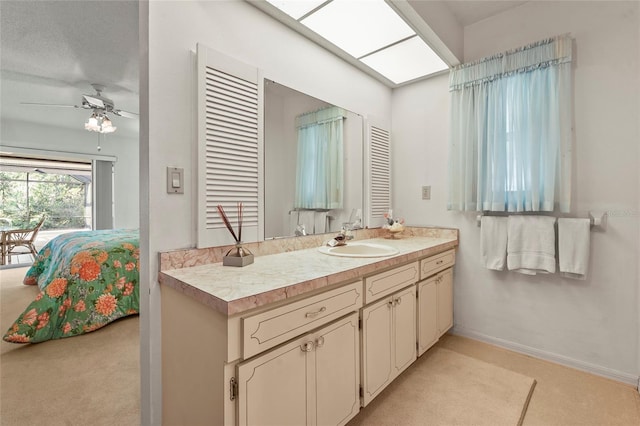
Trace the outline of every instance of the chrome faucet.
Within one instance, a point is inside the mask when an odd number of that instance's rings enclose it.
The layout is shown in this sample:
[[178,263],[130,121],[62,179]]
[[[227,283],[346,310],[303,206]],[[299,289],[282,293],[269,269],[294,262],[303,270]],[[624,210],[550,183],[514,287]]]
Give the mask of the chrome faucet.
[[296,235],[294,236],[305,236],[307,235],[306,231],[305,226],[304,224],[301,224],[297,226],[294,234]]
[[350,222],[346,222],[342,224],[342,228],[340,232],[341,236],[342,234],[346,240],[350,240],[354,238],[353,231],[354,229],[353,224],[349,223]]

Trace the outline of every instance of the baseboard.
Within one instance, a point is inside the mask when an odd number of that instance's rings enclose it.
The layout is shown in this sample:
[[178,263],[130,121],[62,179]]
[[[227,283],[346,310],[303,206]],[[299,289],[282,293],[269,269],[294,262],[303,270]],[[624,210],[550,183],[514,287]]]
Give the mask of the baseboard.
[[10,264],[0,265],[0,270],[6,269],[10,269],[27,267],[32,265],[32,263],[21,263],[23,264],[17,263],[19,264]]
[[494,337],[456,326],[449,333],[491,344],[497,346],[516,352],[569,367],[603,377],[631,385],[637,388],[640,382],[639,376],[592,364],[561,355],[533,348],[528,346]]

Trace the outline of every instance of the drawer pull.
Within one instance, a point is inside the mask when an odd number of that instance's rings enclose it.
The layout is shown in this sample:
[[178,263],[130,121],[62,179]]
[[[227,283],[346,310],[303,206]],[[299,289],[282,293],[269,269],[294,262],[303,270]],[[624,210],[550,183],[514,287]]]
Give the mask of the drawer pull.
[[300,347],[302,352],[309,352],[313,351],[314,347],[314,342],[310,341],[301,345],[301,347]]
[[307,312],[305,315],[306,318],[313,318],[325,311],[326,311],[326,307],[324,306],[319,309],[319,310],[311,312]]
[[320,348],[324,345],[325,341],[323,336],[321,336],[316,339],[315,344],[316,348]]
[[435,263],[438,265],[442,264],[444,261],[445,260],[440,259],[442,260],[439,260]]

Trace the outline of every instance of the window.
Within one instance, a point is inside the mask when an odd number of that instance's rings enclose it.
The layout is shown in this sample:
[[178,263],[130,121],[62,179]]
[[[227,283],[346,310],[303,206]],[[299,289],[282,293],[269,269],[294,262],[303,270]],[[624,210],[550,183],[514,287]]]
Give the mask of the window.
[[46,219],[42,229],[82,229],[91,227],[91,199],[92,167],[90,163],[24,158],[2,155],[0,159],[0,216],[3,226],[15,229],[25,229],[35,224],[44,214]]
[[537,42],[528,46],[457,67],[450,74],[451,108],[449,210],[475,210],[520,212],[527,211],[552,211],[556,208],[562,212],[570,211],[571,167],[571,58],[572,40],[566,35]]

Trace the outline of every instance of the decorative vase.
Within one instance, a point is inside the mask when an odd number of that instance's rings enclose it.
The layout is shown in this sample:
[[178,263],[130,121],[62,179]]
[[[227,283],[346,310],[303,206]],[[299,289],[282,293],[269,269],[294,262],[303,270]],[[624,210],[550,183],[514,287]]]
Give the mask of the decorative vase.
[[242,267],[254,263],[254,255],[246,248],[242,246],[242,243],[237,243],[234,247],[229,250],[223,258],[223,266],[231,266]]

